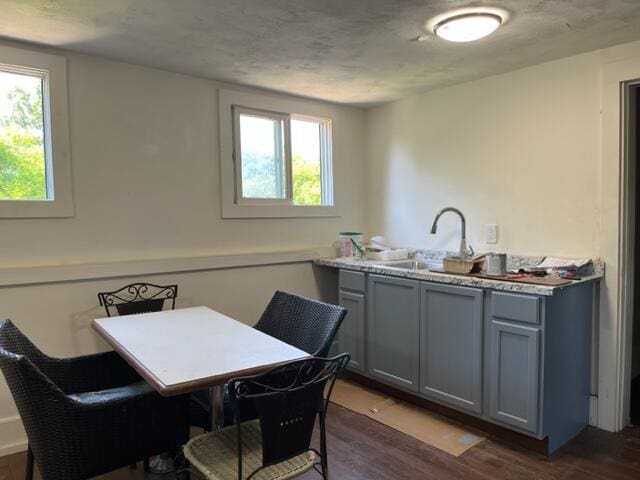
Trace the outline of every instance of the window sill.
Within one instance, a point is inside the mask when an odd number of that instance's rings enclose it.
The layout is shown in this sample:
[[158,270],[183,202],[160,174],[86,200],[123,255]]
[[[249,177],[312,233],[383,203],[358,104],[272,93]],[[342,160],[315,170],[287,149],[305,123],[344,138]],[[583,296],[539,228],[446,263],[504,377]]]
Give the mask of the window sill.
[[340,215],[336,206],[313,206],[291,205],[241,205],[232,203],[226,204],[223,203],[222,214],[222,218],[228,219],[239,218],[296,218],[319,217],[339,217]]
[[51,201],[19,200],[0,200],[0,218],[69,218],[74,216],[74,205],[70,193],[61,198]]

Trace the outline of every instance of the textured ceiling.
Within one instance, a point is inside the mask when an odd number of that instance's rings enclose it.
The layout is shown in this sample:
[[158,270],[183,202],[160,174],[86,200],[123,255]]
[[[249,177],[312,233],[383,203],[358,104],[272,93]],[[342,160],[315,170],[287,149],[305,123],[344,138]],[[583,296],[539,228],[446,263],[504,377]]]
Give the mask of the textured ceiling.
[[[640,38],[640,0],[510,0],[506,1],[384,0],[0,0],[0,37],[34,42],[199,76],[350,104],[371,105],[442,86],[458,83]],[[493,36],[471,44],[452,44],[432,37],[421,43],[414,39],[425,32],[425,20],[446,10],[470,6],[488,5],[505,8],[512,16]]]

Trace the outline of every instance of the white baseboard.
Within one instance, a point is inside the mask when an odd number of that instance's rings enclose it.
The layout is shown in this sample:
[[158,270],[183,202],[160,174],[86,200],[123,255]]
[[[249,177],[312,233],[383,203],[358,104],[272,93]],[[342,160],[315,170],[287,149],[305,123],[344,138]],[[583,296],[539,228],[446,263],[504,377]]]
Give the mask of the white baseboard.
[[590,398],[589,422],[590,426],[598,427],[598,397],[593,395]]
[[12,444],[9,444],[0,446],[0,457],[11,455],[16,453],[23,452],[27,450],[27,440],[25,439],[24,441]]
[[0,457],[27,450],[27,438],[20,418],[17,414],[16,416],[7,417],[0,419]]

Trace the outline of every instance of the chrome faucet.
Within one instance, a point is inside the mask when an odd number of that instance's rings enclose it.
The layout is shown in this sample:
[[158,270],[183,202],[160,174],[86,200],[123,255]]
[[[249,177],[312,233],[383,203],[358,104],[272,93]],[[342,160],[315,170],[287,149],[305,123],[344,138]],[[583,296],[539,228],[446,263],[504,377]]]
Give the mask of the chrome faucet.
[[469,245],[467,245],[466,238],[466,222],[465,218],[463,214],[459,209],[452,207],[445,207],[439,211],[436,215],[431,228],[430,233],[435,235],[437,232],[437,225],[439,220],[442,215],[447,212],[451,212],[456,214],[460,217],[461,221],[461,239],[459,251],[458,255],[462,258],[466,258],[474,255],[473,248]]

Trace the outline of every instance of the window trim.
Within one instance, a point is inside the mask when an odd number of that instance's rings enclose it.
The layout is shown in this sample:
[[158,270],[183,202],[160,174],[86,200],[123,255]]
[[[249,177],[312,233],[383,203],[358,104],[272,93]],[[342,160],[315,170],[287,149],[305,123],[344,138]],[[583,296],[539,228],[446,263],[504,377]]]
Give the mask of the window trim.
[[0,200],[0,218],[33,218],[72,217],[74,213],[71,172],[67,83],[67,57],[20,48],[0,44],[0,70],[33,75],[43,77],[43,106],[46,166],[47,200]]
[[334,206],[333,157],[333,140],[332,120],[329,118],[309,115],[291,114],[292,119],[298,119],[302,121],[311,121],[319,124],[320,128],[320,153],[321,183],[321,200],[322,206]]
[[[238,174],[234,157],[235,138],[234,132],[238,127],[234,119],[234,106],[251,110],[283,114],[292,118],[309,119],[333,122],[331,115],[326,115],[327,108],[313,102],[273,95],[266,95],[237,90],[230,90],[219,88],[218,93],[218,115],[220,158],[220,185],[222,218],[291,218],[314,217],[340,217],[334,189],[335,181],[333,177],[333,155],[329,157],[328,165],[323,172],[323,191],[331,192],[329,199],[334,201],[329,205],[296,205],[290,202],[274,201],[270,199],[246,202],[237,201],[236,175]],[[324,125],[328,129],[326,141],[320,146],[327,152],[332,152],[333,138],[333,129]]]
[[[236,204],[243,205],[289,205],[292,192],[292,180],[291,163],[287,160],[291,155],[290,121],[291,116],[285,113],[271,111],[246,107],[238,105],[232,105],[233,125],[233,131],[234,149],[233,154],[235,178],[235,182],[234,189],[235,193],[234,198]],[[242,156],[240,128],[240,115],[245,115],[281,121],[283,130],[282,134],[284,141],[282,147],[284,158],[284,184],[285,194],[283,198],[249,198],[242,195],[243,190],[242,173]]]

